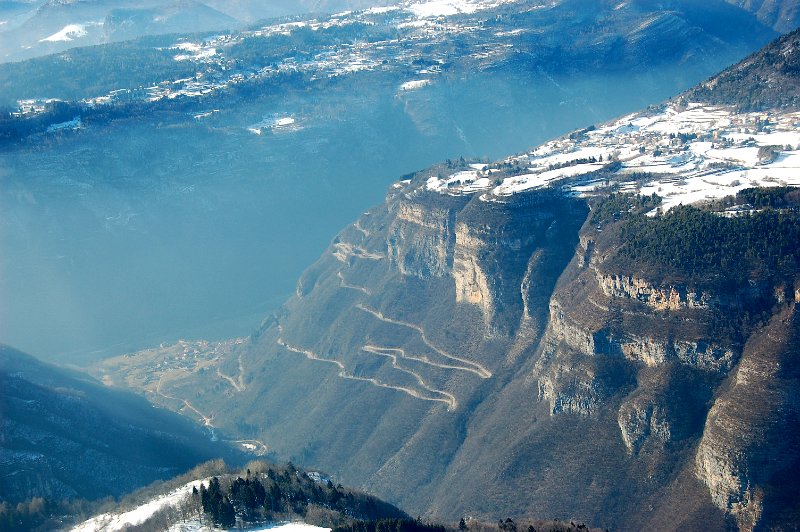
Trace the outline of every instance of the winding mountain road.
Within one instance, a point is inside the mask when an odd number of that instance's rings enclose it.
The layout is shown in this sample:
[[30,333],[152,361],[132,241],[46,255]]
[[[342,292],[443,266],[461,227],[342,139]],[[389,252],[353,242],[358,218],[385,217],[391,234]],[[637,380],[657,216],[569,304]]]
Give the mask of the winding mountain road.
[[[413,329],[418,332],[423,343],[442,357],[462,363],[465,366],[453,366],[439,365],[439,367],[446,367],[471,372],[485,379],[490,378],[493,374],[479,363],[455,356],[444,351],[431,343],[427,337],[424,330],[418,325],[387,317],[377,310],[371,308],[359,303],[355,307],[372,315],[381,321],[391,324]],[[420,361],[437,365],[425,359],[419,359]]]
[[[405,393],[410,396],[421,400],[446,403],[448,410],[453,410],[455,400],[452,396],[448,397],[433,397],[425,395],[416,390],[407,387],[388,384],[381,381],[375,378],[357,376],[347,372],[345,366],[338,360],[321,357],[312,351],[286,343],[282,338],[277,338],[276,343],[291,352],[302,354],[309,359],[334,364],[340,368],[338,375],[340,378],[364,382],[383,388],[391,389]],[[448,395],[446,392],[439,392]],[[432,390],[425,386],[426,389]]]

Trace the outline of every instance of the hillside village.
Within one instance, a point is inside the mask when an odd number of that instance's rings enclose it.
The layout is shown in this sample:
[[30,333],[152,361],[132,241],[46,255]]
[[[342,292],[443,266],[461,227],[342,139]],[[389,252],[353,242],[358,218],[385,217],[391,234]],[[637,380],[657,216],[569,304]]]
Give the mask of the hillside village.
[[[442,65],[461,58],[431,47],[445,44],[458,35],[472,35],[476,32],[492,32],[492,38],[464,58],[485,61],[500,57],[512,47],[513,39],[525,30],[519,28],[498,33],[479,19],[454,20],[446,17],[459,14],[470,15],[500,6],[510,0],[464,1],[412,3],[316,17],[297,17],[290,21],[279,21],[249,30],[220,34],[192,40],[180,39],[171,46],[157,48],[170,54],[173,61],[191,63],[196,66],[195,76],[166,79],[150,85],[115,89],[103,94],[84,98],[80,103],[93,107],[136,102],[155,102],[186,98],[198,98],[248,83],[257,83],[284,75],[302,74],[310,76],[311,81],[333,78],[361,71],[396,71],[416,78],[399,84],[398,91],[406,91],[421,88],[442,72]],[[303,40],[303,32],[310,32],[324,44],[311,53],[293,45],[264,65],[251,64],[250,51],[261,50],[268,41],[275,50],[284,50],[287,39]],[[30,98],[17,101],[19,107],[11,114],[19,119],[43,113],[58,100],[51,98]]]
[[674,102],[645,112],[628,115],[601,127],[592,126],[547,143],[531,151],[489,164],[473,164],[470,170],[461,170],[444,177],[434,176],[428,179],[425,189],[455,195],[481,192],[481,199],[488,201],[503,201],[503,197],[546,186],[560,185],[582,196],[591,196],[599,189],[613,188],[647,195],[656,194],[663,198],[661,209],[729,196],[749,187],[800,185],[800,112],[762,112],[740,113],[733,107],[710,106],[697,103]]

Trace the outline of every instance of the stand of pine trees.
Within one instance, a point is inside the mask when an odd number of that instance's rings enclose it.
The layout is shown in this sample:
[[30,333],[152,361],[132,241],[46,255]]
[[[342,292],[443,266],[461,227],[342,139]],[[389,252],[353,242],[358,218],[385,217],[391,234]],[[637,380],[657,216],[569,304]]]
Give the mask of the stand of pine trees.
[[269,467],[266,472],[253,473],[248,469],[245,477],[213,477],[207,486],[201,484],[199,489],[194,489],[192,495],[197,505],[214,525],[224,528],[230,528],[239,524],[246,525],[286,519],[305,518],[310,508],[322,509],[342,516],[346,521],[359,520],[371,521],[388,518],[405,519],[406,515],[395,507],[368,495],[347,490],[329,481],[317,482],[290,464],[281,470]]
[[203,512],[209,516],[214,524],[225,528],[229,528],[234,526],[236,522],[236,511],[229,497],[223,493],[218,477],[213,477],[207,490],[202,483],[199,492],[195,489],[193,492],[194,497],[199,495]]
[[424,523],[419,520],[407,519],[382,519],[375,521],[358,521],[346,526],[336,527],[332,532],[446,532],[445,526]]

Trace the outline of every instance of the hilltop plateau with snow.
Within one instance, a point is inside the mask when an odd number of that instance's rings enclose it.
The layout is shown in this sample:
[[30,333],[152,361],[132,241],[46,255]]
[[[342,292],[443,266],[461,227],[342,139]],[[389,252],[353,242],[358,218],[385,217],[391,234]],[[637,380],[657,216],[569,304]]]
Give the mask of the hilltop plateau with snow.
[[448,194],[480,194],[481,201],[501,201],[507,196],[547,186],[558,186],[590,198],[595,190],[610,187],[618,191],[660,196],[664,199],[658,210],[667,212],[671,207],[724,198],[750,187],[800,186],[800,111],[739,112],[731,106],[723,107],[690,102],[683,105],[672,103],[641,113],[629,115],[599,127],[590,127],[544,144],[529,152],[488,164],[473,164],[472,169],[427,179],[425,189]]
[[[655,194],[663,199],[657,211],[664,212],[675,206],[717,200],[751,187],[800,186],[800,114],[798,110],[796,69],[800,63],[799,31],[795,30],[757,54],[673,100],[598,126],[590,126],[544,144],[530,151],[490,164],[472,164],[471,169],[428,178],[425,189],[448,194],[480,194],[481,201],[502,201],[503,197],[548,186],[560,187],[584,197],[592,197],[597,189],[637,193],[643,195]],[[742,85],[753,87],[748,95]]]

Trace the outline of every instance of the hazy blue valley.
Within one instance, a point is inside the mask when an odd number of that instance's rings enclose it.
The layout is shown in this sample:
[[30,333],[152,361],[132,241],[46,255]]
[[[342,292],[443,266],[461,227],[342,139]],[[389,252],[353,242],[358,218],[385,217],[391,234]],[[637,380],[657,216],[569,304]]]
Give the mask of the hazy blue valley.
[[[764,42],[769,30],[733,40],[734,50],[713,41],[719,30],[711,26],[698,42],[677,44],[666,59],[660,49],[621,49],[583,71],[558,63],[552,56],[561,45],[536,37],[526,46],[548,43],[538,56],[497,49],[493,35],[525,30],[525,22],[583,31],[568,4],[536,18],[517,12],[474,36],[469,24],[487,24],[493,10],[457,17],[454,31],[464,49],[451,51],[451,42],[426,29],[402,31],[399,41],[375,52],[377,66],[340,74],[320,58],[288,77],[245,82],[242,94],[216,94],[164,98],[126,112],[125,99],[110,106],[122,114],[110,123],[90,117],[74,132],[68,123],[82,111],[67,111],[65,130],[9,140],[1,155],[3,217],[0,235],[4,247],[0,336],[7,343],[52,360],[86,361],[185,337],[214,339],[246,335],[292,292],[298,275],[327,245],[335,232],[367,207],[381,201],[388,185],[402,175],[452,157],[496,159],[574,129],[630,112],[679,92]],[[69,54],[7,66],[6,94],[14,98],[98,98],[75,82],[93,86],[93,56],[109,64],[93,91],[124,87],[130,69],[112,70],[114,47],[124,49],[132,70],[140,70],[135,53],[155,46],[145,42],[76,52],[83,67],[69,69]],[[363,37],[357,22],[338,24],[308,33],[301,24],[292,30],[287,62],[291,66],[305,46],[346,50]],[[212,79],[205,69],[230,69],[223,60],[210,67],[205,59],[174,61],[180,51],[171,50],[160,70],[164,80],[183,79],[196,70],[198,79]],[[286,36],[249,37],[267,50],[273,41],[285,48]],[[158,45],[203,41],[194,37],[158,38]],[[41,77],[54,66],[77,79]],[[567,52],[582,63],[593,51],[577,49]],[[404,90],[403,83],[422,79],[431,84]],[[632,11],[615,24],[649,15]],[[670,27],[654,30],[648,39],[659,40]],[[596,46],[606,49],[618,36],[611,34]],[[26,79],[47,81],[45,88],[26,85]],[[295,120],[289,127],[272,126],[283,119]],[[235,62],[246,73],[255,70],[242,61]],[[403,56],[391,56],[392,49],[404,49]],[[387,32],[399,23],[383,22]]]
[[800,318],[800,35],[798,2],[517,0],[369,2],[7,1],[0,8],[0,527],[12,530],[170,530],[253,529],[288,521],[286,532],[514,532],[600,530],[797,530],[800,517]]

